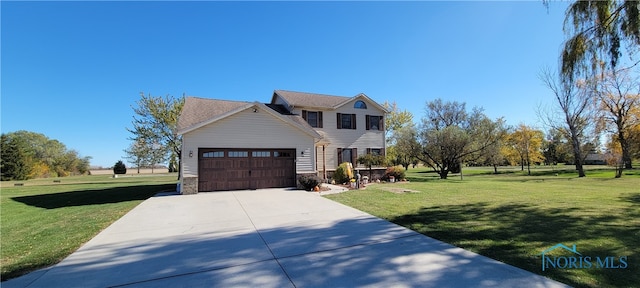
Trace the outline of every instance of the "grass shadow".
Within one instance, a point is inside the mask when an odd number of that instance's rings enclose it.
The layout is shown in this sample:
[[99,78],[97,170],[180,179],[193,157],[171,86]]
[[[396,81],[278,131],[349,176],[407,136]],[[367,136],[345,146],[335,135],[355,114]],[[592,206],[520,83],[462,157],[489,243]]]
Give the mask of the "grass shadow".
[[633,194],[627,194],[623,196],[620,197],[620,199],[624,201],[629,202],[636,205],[640,205],[640,193],[634,193],[636,194],[631,193]]
[[86,190],[25,196],[11,197],[12,200],[31,206],[48,209],[53,209],[76,206],[95,205],[123,202],[137,200],[145,200],[159,192],[175,189],[175,184],[163,184],[159,185],[140,185],[121,187],[117,187],[101,189]]
[[[640,282],[640,240],[635,229],[617,223],[622,219],[632,219],[639,216],[638,209],[623,211],[615,215],[602,215],[590,217],[577,216],[581,209],[576,207],[566,208],[543,208],[520,204],[496,205],[486,202],[462,205],[446,205],[421,208],[418,212],[394,217],[388,220],[434,238],[454,245],[559,281],[578,287],[633,286]],[[578,248],[583,255],[599,255],[603,256],[618,253],[625,253],[629,260],[628,269],[601,269],[587,272],[568,269],[549,269],[542,272],[539,252],[558,243],[570,244],[579,243]],[[593,272],[599,276],[599,283],[591,283],[581,279]],[[639,196],[630,196],[630,201],[637,203]],[[531,251],[533,247],[539,247],[540,251]]]

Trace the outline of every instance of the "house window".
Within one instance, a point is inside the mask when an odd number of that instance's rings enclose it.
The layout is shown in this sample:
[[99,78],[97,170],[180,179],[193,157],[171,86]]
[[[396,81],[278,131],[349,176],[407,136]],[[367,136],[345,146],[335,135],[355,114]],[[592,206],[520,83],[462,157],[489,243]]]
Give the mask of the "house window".
[[384,156],[384,148],[367,148],[367,154],[377,155],[381,155]]
[[248,157],[248,151],[229,151],[228,153],[228,157]]
[[302,110],[302,118],[305,119],[310,126],[316,128],[323,128],[323,121],[322,117],[323,115],[322,111],[312,111]]
[[361,100],[359,100],[354,103],[354,108],[359,109],[367,109],[367,106],[365,102]]
[[270,151],[252,151],[252,157],[270,157]]
[[337,113],[337,129],[356,129],[356,115],[354,114],[347,114]]
[[344,162],[351,162],[354,167],[358,164],[356,163],[357,155],[357,149],[355,148],[339,148],[337,149],[338,159],[338,165]]
[[224,152],[222,151],[217,151],[213,152],[204,152],[202,156],[204,158],[219,158],[224,157]]
[[376,130],[383,131],[384,129],[384,125],[383,116],[378,116],[366,115],[366,130]]

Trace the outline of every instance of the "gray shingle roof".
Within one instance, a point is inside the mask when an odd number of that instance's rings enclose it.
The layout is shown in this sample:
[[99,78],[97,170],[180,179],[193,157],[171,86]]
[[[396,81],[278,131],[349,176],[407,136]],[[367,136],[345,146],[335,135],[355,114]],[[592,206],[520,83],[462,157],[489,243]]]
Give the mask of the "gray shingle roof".
[[280,111],[285,107],[276,107],[280,105],[268,105],[256,102],[233,101],[225,100],[209,99],[194,97],[187,97],[178,121],[177,127],[179,132],[196,128],[201,125],[206,125],[206,122],[235,110],[251,107],[253,105],[262,106],[280,115],[284,119],[288,119],[291,125],[296,126],[311,135],[317,138],[322,137],[299,115],[288,113],[282,113],[287,111]]
[[186,129],[198,124],[209,120],[215,117],[250,104],[252,102],[234,101],[209,99],[194,97],[186,97],[184,105],[181,114],[179,118],[177,127],[179,131]]
[[277,94],[285,100],[292,106],[305,107],[332,108],[349,100],[354,97],[349,97],[328,95],[322,94],[312,93],[298,92],[282,90],[275,90],[274,93]]

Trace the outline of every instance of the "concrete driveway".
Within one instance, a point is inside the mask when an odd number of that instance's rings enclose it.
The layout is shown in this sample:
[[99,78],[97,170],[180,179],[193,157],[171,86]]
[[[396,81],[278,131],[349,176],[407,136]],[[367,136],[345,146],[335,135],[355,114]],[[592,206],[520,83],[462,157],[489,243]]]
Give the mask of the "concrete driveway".
[[2,283],[2,287],[278,287],[350,287],[359,286],[382,287],[567,287],[560,283],[430,238],[357,210],[321,197],[316,193],[282,189],[204,193],[187,196],[157,196],[146,200],[57,265]]

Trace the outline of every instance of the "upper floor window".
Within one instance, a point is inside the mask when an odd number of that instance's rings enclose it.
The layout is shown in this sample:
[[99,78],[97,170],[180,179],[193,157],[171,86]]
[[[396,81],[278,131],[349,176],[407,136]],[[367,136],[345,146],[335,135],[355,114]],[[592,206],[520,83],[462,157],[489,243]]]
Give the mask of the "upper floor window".
[[376,130],[383,131],[384,129],[384,125],[383,116],[378,116],[366,115],[366,130]]
[[365,102],[361,100],[359,100],[355,102],[354,107],[354,108],[359,109],[367,109],[367,106]]
[[337,113],[337,129],[356,129],[356,115],[354,114],[347,114]]
[[310,126],[316,128],[323,128],[323,115],[322,111],[312,111],[302,110],[302,118],[305,119]]

